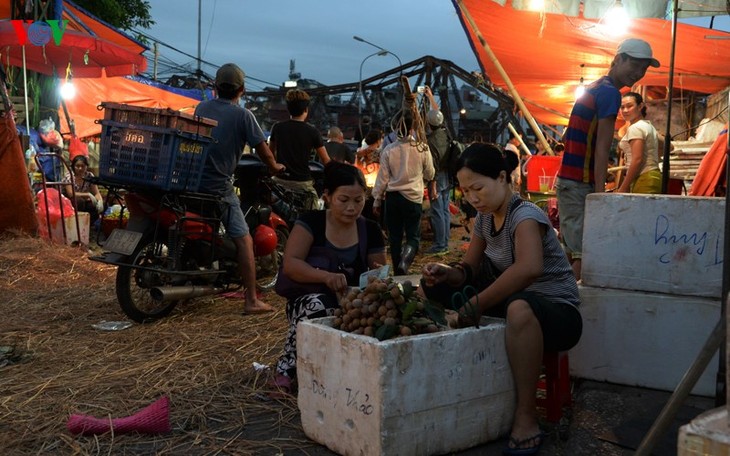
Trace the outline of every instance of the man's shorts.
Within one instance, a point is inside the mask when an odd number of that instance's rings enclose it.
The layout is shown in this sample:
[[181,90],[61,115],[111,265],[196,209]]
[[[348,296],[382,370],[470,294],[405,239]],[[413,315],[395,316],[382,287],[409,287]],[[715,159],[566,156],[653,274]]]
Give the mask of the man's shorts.
[[565,179],[558,178],[555,185],[558,203],[558,210],[560,222],[560,231],[566,251],[570,254],[573,259],[578,259],[582,258],[582,247],[585,207],[585,203],[587,195],[594,192],[594,185]]
[[227,233],[233,239],[244,237],[249,234],[249,228],[245,220],[244,215],[240,206],[240,201],[234,190],[230,190],[221,198],[221,217]]

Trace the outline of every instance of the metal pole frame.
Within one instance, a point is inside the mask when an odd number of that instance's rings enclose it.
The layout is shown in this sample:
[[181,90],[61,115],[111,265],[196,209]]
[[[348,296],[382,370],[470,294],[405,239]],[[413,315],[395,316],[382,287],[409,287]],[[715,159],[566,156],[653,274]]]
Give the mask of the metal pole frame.
[[669,77],[667,98],[668,102],[667,111],[667,121],[665,134],[662,169],[662,186],[661,190],[662,194],[667,194],[668,190],[670,167],[671,133],[671,126],[674,82],[675,59],[676,47],[676,37],[678,14],[678,0],[673,0],[672,11],[671,42]]
[[365,57],[362,61],[359,68],[358,98],[358,129],[361,141],[364,138],[362,128],[362,101],[363,97],[362,78],[362,72],[364,63],[370,58],[377,55],[383,56],[389,53],[387,50],[382,50],[371,54]]

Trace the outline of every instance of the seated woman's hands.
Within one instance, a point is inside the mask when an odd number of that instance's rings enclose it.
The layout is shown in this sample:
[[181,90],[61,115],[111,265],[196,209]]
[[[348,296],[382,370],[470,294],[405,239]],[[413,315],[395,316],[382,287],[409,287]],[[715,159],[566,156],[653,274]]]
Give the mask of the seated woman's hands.
[[463,327],[474,326],[478,322],[481,317],[481,314],[474,303],[467,301],[463,307],[458,310],[458,327]]
[[422,272],[423,278],[425,285],[431,287],[441,283],[445,283],[451,286],[458,286],[463,282],[465,277],[463,271],[458,268],[441,263],[428,263],[423,267]]
[[104,208],[103,205],[103,201],[101,197],[101,195],[95,195],[92,193],[86,193],[85,195],[94,206],[96,209],[98,213],[102,213]]
[[446,281],[449,273],[450,266],[440,263],[429,263],[423,266],[422,273],[423,279],[426,285],[431,287],[437,284],[442,283]]
[[327,277],[324,283],[330,289],[339,294],[344,294],[348,288],[347,279],[345,275],[341,273],[328,273]]

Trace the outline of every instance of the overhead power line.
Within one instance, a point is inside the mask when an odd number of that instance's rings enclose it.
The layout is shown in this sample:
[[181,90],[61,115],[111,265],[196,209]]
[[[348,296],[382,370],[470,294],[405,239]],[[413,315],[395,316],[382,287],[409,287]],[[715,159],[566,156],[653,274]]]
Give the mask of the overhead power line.
[[[132,31],[147,39],[154,41],[161,45],[165,47],[181,54],[192,59],[197,62],[198,58],[197,57],[179,49],[160,40],[152,36],[137,29],[132,29]],[[246,79],[255,81],[273,86],[278,87],[279,84],[274,83],[260,79],[250,76],[247,72]],[[200,63],[217,69],[221,66],[207,61],[201,58]]]

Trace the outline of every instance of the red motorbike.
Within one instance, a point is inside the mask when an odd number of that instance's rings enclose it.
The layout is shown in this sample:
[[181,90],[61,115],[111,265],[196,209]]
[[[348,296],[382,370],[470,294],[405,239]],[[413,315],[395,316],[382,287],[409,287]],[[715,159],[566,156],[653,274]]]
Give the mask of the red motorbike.
[[[104,253],[90,259],[117,266],[116,293],[122,311],[134,321],[145,322],[165,317],[180,303],[188,299],[239,290],[242,286],[235,243],[225,232],[219,199],[215,196],[191,192],[198,189],[206,158],[206,149],[213,140],[211,133],[217,122],[169,110],[138,107],[105,102],[99,107],[105,110],[102,129],[98,178],[92,178],[94,182],[107,188],[113,197],[123,188],[128,192],[122,197],[129,215],[126,228],[114,230],[103,244]],[[259,289],[268,289],[274,287],[288,232],[288,224],[272,212],[271,206],[260,200],[255,200],[242,205],[253,239]]]
[[[240,289],[242,285],[238,265],[236,247],[232,239],[225,234],[216,198],[209,195],[167,192],[129,188],[123,199],[130,214],[126,229],[115,229],[103,245],[105,253],[90,259],[118,266],[116,278],[116,292],[119,304],[126,315],[136,322],[148,322],[167,316],[179,303],[192,298],[223,293]],[[266,205],[248,206],[245,213],[252,233],[257,266],[258,285],[264,290],[274,286],[288,231],[287,224]],[[102,180],[98,180],[99,185],[106,185]]]

